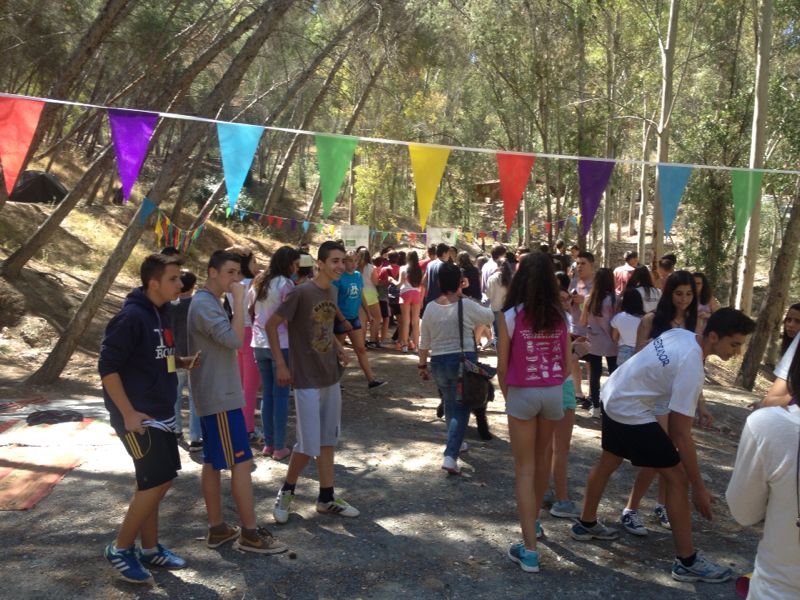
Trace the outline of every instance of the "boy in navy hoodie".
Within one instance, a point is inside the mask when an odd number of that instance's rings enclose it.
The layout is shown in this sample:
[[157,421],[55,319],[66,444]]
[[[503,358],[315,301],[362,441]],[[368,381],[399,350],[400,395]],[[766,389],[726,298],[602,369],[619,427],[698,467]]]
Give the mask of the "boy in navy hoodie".
[[[144,583],[151,581],[151,574],[146,567],[151,566],[179,569],[186,565],[185,561],[158,543],[158,506],[181,467],[174,429],[175,422],[174,403],[177,382],[176,367],[191,368],[193,360],[175,356],[175,346],[168,316],[169,303],[177,298],[182,286],[180,275],[181,257],[152,254],[142,262],[140,271],[143,287],[135,289],[128,295],[120,312],[109,322],[102,342],[98,367],[103,385],[104,401],[110,415],[110,421],[134,463],[137,487],[125,517],[114,542],[105,548],[105,556],[125,581]],[[138,536],[141,541],[141,550],[134,545]]]

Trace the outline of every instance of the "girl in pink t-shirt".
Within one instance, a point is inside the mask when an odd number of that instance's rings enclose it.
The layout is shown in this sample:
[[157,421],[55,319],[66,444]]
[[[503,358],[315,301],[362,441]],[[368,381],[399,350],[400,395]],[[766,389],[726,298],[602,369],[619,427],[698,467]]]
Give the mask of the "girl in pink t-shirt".
[[515,465],[515,488],[523,541],[510,547],[508,556],[526,572],[538,572],[538,555],[535,540],[543,533],[536,517],[540,510],[550,474],[547,447],[551,440],[556,423],[563,418],[562,385],[569,370],[569,340],[565,315],[559,296],[559,289],[550,256],[538,252],[525,255],[510,284],[503,312],[498,321],[498,378],[506,403],[510,438]]

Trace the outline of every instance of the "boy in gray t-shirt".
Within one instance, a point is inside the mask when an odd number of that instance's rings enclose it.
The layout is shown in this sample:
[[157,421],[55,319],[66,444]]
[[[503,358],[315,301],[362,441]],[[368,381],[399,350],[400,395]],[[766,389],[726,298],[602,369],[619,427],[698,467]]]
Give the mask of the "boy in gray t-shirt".
[[[264,554],[280,553],[287,550],[287,546],[277,540],[263,527],[259,527],[256,520],[251,474],[253,463],[242,409],[244,402],[236,355],[244,334],[245,290],[241,283],[242,277],[239,256],[225,251],[216,251],[210,257],[207,269],[207,280],[203,288],[197,292],[190,306],[187,319],[189,351],[201,354],[199,365],[191,372],[191,380],[197,412],[201,419],[203,446],[203,462],[201,482],[209,526],[206,542],[209,548],[216,548],[235,538],[234,547],[240,550]],[[241,522],[241,529],[225,524],[221,492],[221,472],[224,468],[231,470],[231,491]],[[221,297],[231,292],[233,316],[229,319],[221,304]]]
[[350,517],[359,516],[359,511],[340,498],[334,498],[334,454],[339,435],[341,414],[340,364],[347,365],[347,358],[333,331],[337,305],[336,289],[331,285],[344,271],[345,249],[339,244],[329,241],[321,245],[318,254],[318,274],[314,279],[294,288],[264,326],[271,348],[280,349],[278,327],[287,322],[291,370],[279,350],[272,350],[279,386],[293,384],[295,391],[296,421],[296,443],[293,450],[284,484],[277,496],[273,513],[276,523],[287,523],[297,480],[312,457],[316,457],[320,483],[320,489],[316,507],[317,512]]

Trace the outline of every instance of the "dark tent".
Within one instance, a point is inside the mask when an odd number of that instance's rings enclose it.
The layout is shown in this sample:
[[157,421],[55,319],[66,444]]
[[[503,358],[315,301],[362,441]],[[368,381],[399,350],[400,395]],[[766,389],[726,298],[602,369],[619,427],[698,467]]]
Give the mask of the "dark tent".
[[40,171],[24,171],[17,180],[9,199],[9,201],[31,203],[58,203],[67,195],[68,191],[58,179],[52,174]]

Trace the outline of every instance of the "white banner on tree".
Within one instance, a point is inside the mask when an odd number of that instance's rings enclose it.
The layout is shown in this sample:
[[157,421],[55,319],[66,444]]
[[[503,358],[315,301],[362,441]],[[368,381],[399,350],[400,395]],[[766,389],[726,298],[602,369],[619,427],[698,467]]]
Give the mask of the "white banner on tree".
[[454,228],[427,227],[426,231],[427,233],[427,245],[433,244],[444,243],[450,246],[454,246],[457,240],[458,230]]
[[343,241],[346,250],[356,250],[359,246],[369,247],[369,226],[365,225],[340,225],[340,236]]

